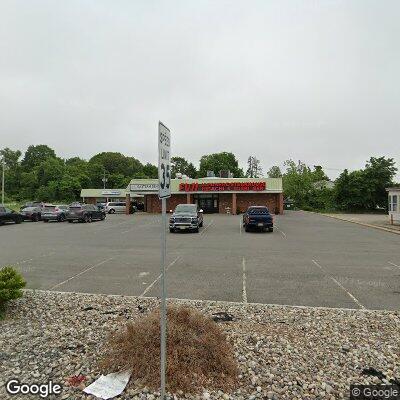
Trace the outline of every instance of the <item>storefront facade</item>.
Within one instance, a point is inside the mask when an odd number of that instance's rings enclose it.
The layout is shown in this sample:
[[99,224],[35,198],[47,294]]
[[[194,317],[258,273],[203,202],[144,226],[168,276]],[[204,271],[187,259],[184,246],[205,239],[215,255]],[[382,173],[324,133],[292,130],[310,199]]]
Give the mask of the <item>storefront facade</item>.
[[389,188],[388,190],[387,188],[388,194],[388,205],[389,219],[391,224],[400,224],[400,188]]
[[[187,203],[198,204],[201,209],[206,213],[229,213],[234,214],[244,212],[249,206],[256,205],[265,205],[274,213],[283,213],[283,203],[282,182],[281,178],[207,178],[199,179],[175,179],[171,180],[171,197],[167,201],[167,210],[173,210],[178,204]],[[133,179],[127,189],[129,196],[144,195],[144,203],[145,211],[153,213],[157,213],[161,211],[161,203],[158,197],[158,181],[155,179]]]

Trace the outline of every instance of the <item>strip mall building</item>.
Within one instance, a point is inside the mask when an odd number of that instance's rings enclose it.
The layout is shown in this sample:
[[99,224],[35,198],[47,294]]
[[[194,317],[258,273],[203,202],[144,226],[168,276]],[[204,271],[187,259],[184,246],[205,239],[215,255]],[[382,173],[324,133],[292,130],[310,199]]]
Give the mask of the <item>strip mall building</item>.
[[[230,213],[235,214],[239,212],[244,212],[249,206],[256,205],[265,205],[274,213],[283,213],[283,201],[282,178],[251,178],[247,179],[237,178],[203,178],[199,179],[171,179],[171,196],[167,201],[167,210],[173,210],[177,204],[187,203],[198,204],[199,208],[203,209],[205,213]],[[161,212],[161,203],[158,197],[158,180],[146,179],[133,179],[130,183],[127,189],[127,202],[132,197],[143,195],[144,209],[148,212],[154,213]]]

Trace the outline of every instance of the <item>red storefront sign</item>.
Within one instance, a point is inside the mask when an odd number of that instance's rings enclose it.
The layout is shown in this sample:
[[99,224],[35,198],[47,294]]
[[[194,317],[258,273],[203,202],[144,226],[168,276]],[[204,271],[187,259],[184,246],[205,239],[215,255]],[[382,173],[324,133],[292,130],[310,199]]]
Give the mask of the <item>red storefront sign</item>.
[[207,192],[230,191],[234,192],[237,191],[262,191],[266,190],[266,182],[227,182],[223,183],[179,183],[179,191],[190,192]]

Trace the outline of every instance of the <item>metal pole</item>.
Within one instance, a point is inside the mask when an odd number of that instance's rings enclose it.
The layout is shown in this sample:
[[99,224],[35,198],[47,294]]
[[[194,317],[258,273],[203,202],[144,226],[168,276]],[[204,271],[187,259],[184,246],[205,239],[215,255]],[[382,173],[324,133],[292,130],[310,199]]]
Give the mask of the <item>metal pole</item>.
[[2,203],[4,206],[5,189],[5,160],[3,156],[2,163]]
[[166,200],[164,197],[162,200],[162,222],[161,243],[162,241],[161,252],[161,316],[160,314],[161,322],[161,388],[161,399],[164,400],[165,398],[166,370],[166,326],[167,322],[166,301],[165,263],[166,257],[166,230],[167,226],[166,205]]

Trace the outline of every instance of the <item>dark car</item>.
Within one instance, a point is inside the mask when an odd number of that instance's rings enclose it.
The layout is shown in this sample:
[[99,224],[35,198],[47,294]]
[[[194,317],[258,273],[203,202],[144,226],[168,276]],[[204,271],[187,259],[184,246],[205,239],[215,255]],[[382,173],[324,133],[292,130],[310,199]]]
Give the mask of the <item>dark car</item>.
[[26,208],[31,207],[36,207],[42,209],[45,205],[45,203],[37,201],[33,201],[35,202],[28,202],[23,205],[20,209],[20,211],[21,211]]
[[70,224],[75,221],[89,223],[95,220],[104,220],[106,217],[106,213],[102,210],[101,210],[96,206],[92,204],[71,204],[69,208],[67,215],[67,219]]
[[270,213],[267,207],[263,206],[253,206],[248,208],[246,212],[243,216],[243,226],[247,232],[251,229],[258,229],[263,231],[267,230],[272,233],[273,229],[273,217]]
[[42,209],[39,207],[24,207],[20,212],[20,213],[23,217],[24,221],[25,220],[36,222],[40,220],[41,220],[41,215]]
[[42,221],[46,222],[53,221],[62,222],[66,220],[66,218],[69,208],[67,205],[45,205],[41,213],[41,217]]
[[2,225],[5,223],[9,222],[13,222],[17,224],[20,224],[23,220],[23,216],[13,210],[0,206],[0,225]]
[[171,233],[180,230],[187,230],[197,232],[199,232],[199,228],[203,226],[203,210],[199,210],[197,204],[180,204],[176,206],[175,210],[170,218],[169,227]]

